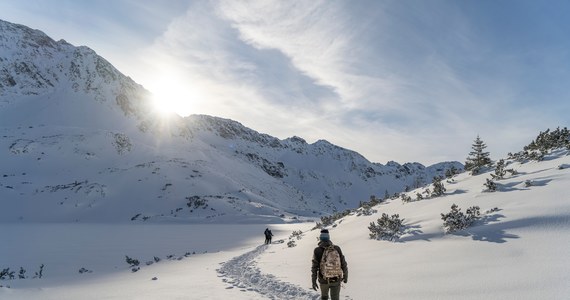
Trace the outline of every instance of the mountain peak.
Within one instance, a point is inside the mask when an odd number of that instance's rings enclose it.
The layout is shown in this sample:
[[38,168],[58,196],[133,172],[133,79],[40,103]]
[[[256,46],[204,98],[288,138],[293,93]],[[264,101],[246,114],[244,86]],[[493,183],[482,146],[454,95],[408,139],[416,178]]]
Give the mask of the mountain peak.
[[[0,198],[14,200],[0,203],[0,219],[17,217],[28,220],[76,220],[95,221],[103,219],[117,221],[134,220],[214,222],[245,219],[261,222],[275,222],[317,218],[321,215],[356,207],[360,201],[366,201],[370,196],[403,191],[407,186],[423,184],[435,174],[441,175],[442,171],[422,167],[386,166],[372,163],[358,153],[320,139],[311,145],[297,135],[284,140],[253,130],[234,120],[204,115],[164,118],[153,110],[149,92],[119,71],[93,50],[84,46],[76,47],[62,40],[56,42],[40,31],[0,20],[0,136],[0,160],[7,162],[5,176],[0,178]],[[42,207],[34,213],[28,207]]]

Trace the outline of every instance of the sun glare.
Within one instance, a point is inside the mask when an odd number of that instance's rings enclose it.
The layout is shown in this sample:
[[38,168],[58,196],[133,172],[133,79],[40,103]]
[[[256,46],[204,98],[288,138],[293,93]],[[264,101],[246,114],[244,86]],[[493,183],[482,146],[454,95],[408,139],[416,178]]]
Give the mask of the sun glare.
[[188,115],[191,110],[192,95],[190,90],[185,88],[181,83],[176,80],[162,80],[150,89],[153,94],[154,106],[159,113],[167,115],[167,114],[176,113],[180,115]]

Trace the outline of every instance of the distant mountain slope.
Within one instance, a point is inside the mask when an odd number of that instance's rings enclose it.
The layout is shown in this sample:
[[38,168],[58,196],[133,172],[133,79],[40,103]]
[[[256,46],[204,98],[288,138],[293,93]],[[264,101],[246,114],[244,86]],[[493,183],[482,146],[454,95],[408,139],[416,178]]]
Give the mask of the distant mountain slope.
[[0,20],[0,221],[141,221],[145,220],[207,222],[276,221],[315,217],[355,206],[373,195],[380,197],[431,182],[432,176],[441,175],[450,167],[463,168],[459,162],[446,162],[427,167],[417,163],[400,164],[393,162],[384,165],[372,163],[357,153],[331,144],[323,140],[310,144],[298,137],[281,140],[245,127],[238,122],[210,116],[198,115],[184,117],[159,115],[153,109],[149,92],[122,73],[88,47],[75,47],[64,41],[55,41],[39,31]]

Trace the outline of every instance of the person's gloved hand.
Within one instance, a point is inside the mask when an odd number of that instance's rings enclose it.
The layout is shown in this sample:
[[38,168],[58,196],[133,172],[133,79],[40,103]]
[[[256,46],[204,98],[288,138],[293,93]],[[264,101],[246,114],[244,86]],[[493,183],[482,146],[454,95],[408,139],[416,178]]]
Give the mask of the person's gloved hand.
[[347,276],[344,276],[342,279],[343,282],[346,283],[347,283]]
[[317,282],[315,280],[314,282],[313,280],[312,285],[313,290],[315,290],[315,292],[318,288]]

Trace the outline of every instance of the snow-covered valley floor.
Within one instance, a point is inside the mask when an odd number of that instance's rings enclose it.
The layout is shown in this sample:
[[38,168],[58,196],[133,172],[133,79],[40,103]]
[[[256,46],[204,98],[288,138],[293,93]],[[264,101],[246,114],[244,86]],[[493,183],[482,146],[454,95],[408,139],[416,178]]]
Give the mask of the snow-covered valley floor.
[[[332,241],[342,248],[348,262],[349,279],[341,291],[341,299],[570,299],[570,192],[570,156],[554,155],[541,162],[509,165],[519,173],[498,182],[498,192],[484,192],[483,184],[490,174],[474,176],[462,173],[446,184],[446,196],[403,204],[400,199],[390,200],[375,207],[379,212],[370,216],[347,216],[330,229]],[[318,299],[318,293],[310,289],[310,262],[318,231],[311,231],[313,223],[274,225],[120,224],[88,224],[2,223],[0,227],[0,269],[9,268],[16,271],[16,279],[0,281],[0,299]],[[398,214],[405,220],[406,232],[397,243],[369,239],[368,225],[379,218],[381,213]],[[452,234],[444,234],[440,213],[448,212],[454,202],[464,211],[468,206],[479,205],[483,216],[471,227]],[[125,261],[125,255],[141,260],[141,269],[133,273]],[[263,245],[263,230],[269,226],[275,235],[272,245]],[[294,229],[305,233],[293,248],[286,246]],[[42,279],[31,278],[41,264],[45,265]],[[19,267],[26,268],[28,279],[17,279]],[[145,265],[155,256],[159,257],[161,262]],[[92,272],[80,274],[80,267]]]

